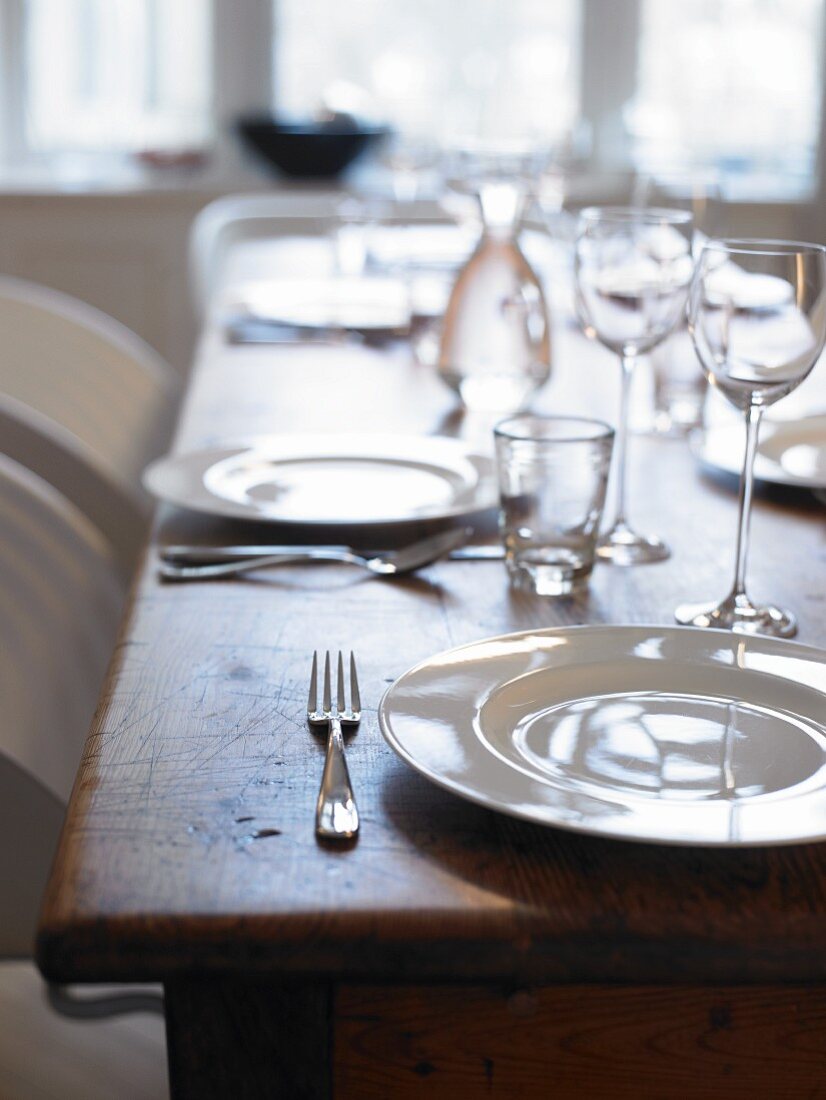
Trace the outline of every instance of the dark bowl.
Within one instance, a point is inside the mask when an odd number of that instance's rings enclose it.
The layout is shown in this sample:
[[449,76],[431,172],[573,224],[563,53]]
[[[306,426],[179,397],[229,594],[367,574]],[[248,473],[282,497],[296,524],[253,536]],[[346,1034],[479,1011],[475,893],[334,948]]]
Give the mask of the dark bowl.
[[387,129],[377,125],[363,124],[349,119],[320,123],[307,123],[278,121],[269,116],[256,116],[239,119],[238,130],[246,144],[271,165],[290,177],[303,178],[331,178],[337,176],[369,147],[387,134]]

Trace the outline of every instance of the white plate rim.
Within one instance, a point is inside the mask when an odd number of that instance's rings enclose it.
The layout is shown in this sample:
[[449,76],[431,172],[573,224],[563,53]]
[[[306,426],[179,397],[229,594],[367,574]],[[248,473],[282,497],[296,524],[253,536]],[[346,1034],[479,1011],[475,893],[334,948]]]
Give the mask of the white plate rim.
[[[329,528],[346,525],[367,528],[413,524],[474,515],[494,508],[498,501],[495,479],[495,465],[492,457],[474,451],[462,441],[446,436],[391,435],[386,433],[342,433],[324,437],[319,433],[284,433],[283,436],[261,435],[239,438],[186,452],[177,452],[160,457],[146,467],[142,475],[142,482],[147,491],[157,499],[191,511],[221,517],[288,526]],[[348,521],[341,519],[295,519],[264,513],[242,503],[214,495],[203,482],[208,471],[216,464],[244,453],[281,445],[288,447],[303,440],[308,442],[307,458],[313,457],[311,440],[317,442],[322,439],[332,446],[343,441],[370,448],[371,444],[390,447],[434,442],[442,449],[451,448],[457,457],[470,463],[475,469],[478,479],[472,500],[453,506],[437,507],[408,516],[388,516]],[[179,492],[171,491],[165,480],[177,474],[190,479],[187,487]]]
[[674,637],[684,634],[721,637],[730,644],[733,639],[751,644],[766,644],[802,652],[803,657],[826,666],[824,650],[797,642],[761,636],[747,636],[720,629],[677,626],[657,623],[633,623],[629,624],[580,624],[569,626],[519,630],[477,639],[435,653],[407,669],[384,690],[377,711],[379,728],[383,738],[396,755],[420,775],[441,788],[467,801],[493,811],[543,827],[620,842],[652,844],[661,847],[675,847],[728,849],[782,847],[826,841],[826,831],[774,840],[725,840],[666,838],[651,836],[635,836],[587,825],[575,824],[567,820],[543,820],[539,815],[502,805],[482,792],[473,791],[422,764],[402,746],[389,726],[387,714],[391,694],[399,682],[415,674],[436,660],[488,643],[501,643],[533,636],[550,637],[589,632],[665,631]]
[[[789,487],[816,490],[826,489],[826,480],[798,476],[785,469],[782,465],[763,453],[758,449],[755,459],[754,475],[757,481]],[[715,460],[709,452],[708,443],[708,434],[720,434],[726,430],[722,425],[704,429],[698,429],[690,435],[689,446],[696,458],[709,469],[739,476],[742,470],[739,465],[723,463]],[[782,431],[792,425],[813,421],[821,421],[826,429],[826,411],[790,421],[777,420],[769,422],[773,429]]]
[[[359,291],[368,292],[380,288],[396,290],[400,304],[406,300],[404,282],[396,277],[377,275],[363,275],[354,280],[337,276],[309,278],[298,280],[282,277],[254,279],[237,285],[227,297],[225,311],[238,323],[248,322],[264,326],[287,327],[310,332],[322,330],[348,331],[370,335],[394,334],[401,335],[409,332],[410,326],[409,304],[394,315],[393,323],[388,323],[386,315],[377,319],[363,316],[354,322],[334,313],[336,307],[341,308],[342,302],[334,302],[335,292],[327,301],[332,311],[326,319],[319,320],[302,313],[301,306],[312,302],[332,290],[344,294],[345,304],[348,293],[360,305]],[[294,295],[292,303],[288,302],[281,309],[255,310],[254,297],[268,291],[276,297],[286,289]]]

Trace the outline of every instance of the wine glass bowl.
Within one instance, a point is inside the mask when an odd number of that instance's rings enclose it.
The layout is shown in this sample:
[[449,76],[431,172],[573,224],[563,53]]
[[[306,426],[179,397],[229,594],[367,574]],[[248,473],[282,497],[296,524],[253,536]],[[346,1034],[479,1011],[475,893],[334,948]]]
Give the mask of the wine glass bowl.
[[741,480],[735,578],[730,594],[719,604],[687,604],[676,609],[676,621],[687,625],[720,627],[741,633],[791,637],[797,632],[793,614],[772,605],[756,606],[747,595],[745,584],[754,463],[762,411],[794,390],[815,367],[826,341],[826,248],[817,244],[763,240],[723,239],[706,242],[700,257],[689,297],[689,330],[702,368],[711,385],[746,415],[746,446]]
[[575,284],[577,313],[585,333],[618,355],[622,368],[622,393],[615,448],[616,480],[615,518],[609,530],[603,535],[597,551],[600,556],[622,566],[662,560],[670,554],[660,539],[637,534],[630,526],[625,515],[625,463],[629,392],[636,359],[661,343],[683,318],[693,270],[691,213],[683,210],[623,207],[591,207],[581,212],[575,252]]
[[[744,411],[753,404],[766,408],[797,388],[815,365],[823,340],[809,318],[813,310],[817,315],[819,290],[813,284],[814,267],[806,255],[792,250],[810,246],[764,242],[776,250],[773,254],[749,247],[750,241],[711,241],[704,250],[690,302],[690,330],[701,365],[710,382],[734,405]],[[803,275],[796,269],[803,264]]]

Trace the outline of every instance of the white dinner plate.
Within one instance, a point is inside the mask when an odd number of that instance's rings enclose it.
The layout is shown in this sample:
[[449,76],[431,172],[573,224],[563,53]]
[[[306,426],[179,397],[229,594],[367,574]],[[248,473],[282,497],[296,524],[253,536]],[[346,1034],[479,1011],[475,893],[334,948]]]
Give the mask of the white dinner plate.
[[432,657],[402,675],[386,692],[379,708],[380,727],[388,743],[407,763],[435,783],[474,802],[516,817],[589,834],[664,844],[726,846],[778,845],[826,839],[826,653],[798,644],[713,630],[651,626],[583,626],[500,636],[480,641]]
[[257,437],[189,453],[167,456],[149,466],[142,477],[146,488],[158,498],[189,509],[217,515],[282,523],[372,525],[457,517],[494,507],[497,499],[493,460],[470,452],[462,443],[450,438],[424,436],[350,435],[287,435]]
[[405,335],[410,329],[410,303],[406,287],[401,280],[383,277],[331,278],[269,279],[250,282],[234,287],[226,306],[235,322],[252,321],[312,330],[336,329],[367,334]]
[[[763,422],[754,469],[756,479],[769,483],[813,489],[826,489],[826,413],[788,421]],[[692,447],[696,455],[705,465],[738,475],[742,468],[745,445],[745,433],[741,425],[731,423],[713,427],[692,436]]]
[[444,269],[452,272],[466,261],[478,243],[479,232],[474,229],[450,225],[425,224],[413,226],[383,226],[370,230],[367,235],[368,245],[368,261],[380,270],[403,269],[407,271]]

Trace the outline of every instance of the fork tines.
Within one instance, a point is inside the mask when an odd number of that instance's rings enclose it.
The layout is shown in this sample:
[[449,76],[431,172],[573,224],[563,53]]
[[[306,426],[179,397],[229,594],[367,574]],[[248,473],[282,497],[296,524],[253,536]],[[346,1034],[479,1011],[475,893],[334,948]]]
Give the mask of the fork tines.
[[351,650],[350,657],[350,681],[351,709],[353,713],[360,713],[361,709],[361,705],[354,653]]
[[337,664],[336,705],[334,710],[332,703],[331,668],[331,657],[329,649],[325,654],[322,693],[322,710],[318,712],[318,652],[314,651],[313,656],[307,708],[309,714],[334,715],[346,718],[356,716],[361,710],[360,696],[354,652],[350,651],[349,668],[350,694],[350,709],[346,705],[344,663],[342,651],[338,651]]

